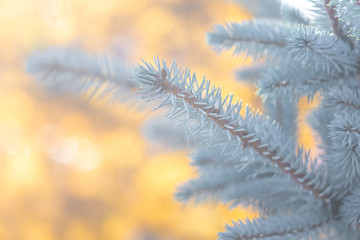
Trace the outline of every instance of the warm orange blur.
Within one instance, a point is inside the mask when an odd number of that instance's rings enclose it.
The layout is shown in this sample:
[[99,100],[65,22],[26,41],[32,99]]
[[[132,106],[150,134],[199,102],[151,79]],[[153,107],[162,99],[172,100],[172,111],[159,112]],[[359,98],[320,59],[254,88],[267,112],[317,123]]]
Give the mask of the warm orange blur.
[[91,52],[110,52],[121,57],[131,65],[143,58],[150,61],[153,56],[158,55],[170,61],[175,58],[180,65],[190,66],[200,77],[205,74],[217,85],[222,87],[225,93],[232,93],[259,108],[259,99],[254,96],[255,89],[234,81],[233,71],[238,65],[251,63],[234,57],[229,52],[217,56],[205,42],[205,32],[210,31],[213,24],[221,24],[227,21],[238,21],[251,17],[230,1],[209,0],[0,0],[0,153],[2,165],[0,172],[0,240],[91,240],[96,239],[123,240],[143,240],[147,239],[188,240],[216,239],[217,232],[224,230],[224,224],[240,218],[255,216],[248,211],[239,209],[229,210],[226,206],[210,204],[195,206],[191,204],[184,206],[174,200],[173,195],[178,185],[191,177],[195,176],[194,169],[188,166],[187,152],[152,151],[139,132],[145,115],[126,105],[111,106],[96,102],[86,102],[80,97],[68,95],[55,95],[46,91],[23,71],[23,60],[34,50],[53,45],[79,46]]

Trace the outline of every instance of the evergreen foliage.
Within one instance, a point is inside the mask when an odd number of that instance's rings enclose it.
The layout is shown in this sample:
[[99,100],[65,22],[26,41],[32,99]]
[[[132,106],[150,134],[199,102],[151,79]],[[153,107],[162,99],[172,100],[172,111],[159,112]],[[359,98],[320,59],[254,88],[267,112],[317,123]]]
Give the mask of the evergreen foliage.
[[[224,202],[233,205],[251,206],[260,211],[259,219],[234,222],[218,237],[225,240],[276,239],[360,239],[360,77],[359,27],[360,3],[354,0],[311,0],[313,17],[308,19],[299,10],[282,5],[280,1],[267,0],[239,1],[255,15],[255,19],[248,21],[215,26],[207,36],[208,43],[218,52],[233,49],[233,54],[250,56],[260,65],[239,71],[238,77],[254,82],[259,89],[258,93],[263,99],[266,116],[246,106],[244,115],[239,113],[243,108],[242,102],[236,101],[232,95],[222,96],[221,89],[214,86],[204,77],[201,81],[187,68],[182,68],[174,61],[170,65],[156,57],[154,64],[144,62],[133,69],[129,80],[123,72],[121,64],[106,57],[101,61],[90,55],[72,55],[71,51],[60,49],[35,53],[28,61],[28,72],[60,89],[72,89],[78,92],[101,89],[100,98],[109,93],[114,97],[119,97],[119,91],[125,87],[133,89],[135,82],[143,98],[148,102],[155,101],[157,108],[168,106],[168,119],[178,119],[178,124],[186,127],[188,136],[183,141],[195,140],[199,150],[192,154],[192,165],[198,169],[199,177],[184,184],[178,189],[177,199],[184,202],[190,201],[201,202],[208,200]],[[319,105],[307,118],[318,138],[320,154],[314,159],[297,141],[297,105],[299,98],[305,96],[311,101],[317,95],[321,100]]]

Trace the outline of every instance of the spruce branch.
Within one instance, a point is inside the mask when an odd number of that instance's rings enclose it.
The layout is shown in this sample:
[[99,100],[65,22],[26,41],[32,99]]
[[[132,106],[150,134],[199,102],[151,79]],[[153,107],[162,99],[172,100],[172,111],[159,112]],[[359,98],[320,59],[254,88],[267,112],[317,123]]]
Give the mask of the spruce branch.
[[251,207],[259,212],[260,216],[265,217],[277,214],[288,214],[289,212],[302,214],[305,211],[311,211],[322,207],[321,202],[307,194],[300,185],[289,181],[287,177],[271,176],[265,176],[263,177],[258,177],[254,179],[231,184],[228,185],[227,188],[222,191],[221,201],[225,203],[229,203],[232,208],[236,207],[240,205],[244,207]]
[[[293,182],[289,182],[287,178],[268,175],[264,175],[255,179],[250,179],[243,173],[237,173],[235,168],[222,168],[220,169],[208,171],[197,178],[189,181],[179,187],[175,196],[179,201],[187,203],[192,199],[196,203],[207,201],[230,203],[232,208],[241,205],[246,208],[250,206],[264,216],[271,214],[302,211],[310,211],[315,208],[321,208],[321,202],[309,196],[306,192],[302,191],[301,186]],[[254,171],[254,169],[248,168],[244,169]],[[227,177],[223,177],[225,173]]]
[[254,16],[257,18],[263,18],[282,19],[293,22],[305,24],[309,23],[309,20],[297,9],[293,7],[288,5],[284,5],[281,0],[254,0],[250,1],[246,0],[234,0],[250,12]]
[[[246,109],[245,117],[242,117],[239,113],[241,109],[241,103],[237,102],[233,105],[231,95],[222,100],[220,88],[210,88],[210,81],[203,80],[200,85],[196,81],[196,74],[191,75],[189,69],[181,70],[174,61],[169,69],[164,60],[161,65],[159,60],[155,59],[156,68],[150,64],[144,62],[144,65],[139,65],[133,74],[133,79],[138,82],[143,90],[142,93],[149,101],[159,98],[164,99],[162,105],[172,104],[173,108],[169,115],[170,119],[185,114],[184,121],[188,120],[193,117],[202,118],[202,124],[193,132],[199,132],[206,129],[210,125],[210,141],[223,132],[227,140],[222,139],[219,143],[223,146],[223,152],[232,140],[244,148],[249,148],[268,161],[275,165],[278,169],[311,193],[314,197],[319,199],[327,205],[330,201],[331,186],[328,184],[327,177],[316,171],[316,165],[310,159],[309,154],[305,152],[302,148],[298,148],[298,153],[293,152],[297,145],[292,140],[283,135],[278,125],[264,118],[257,113],[251,112],[250,107]],[[311,171],[308,170],[309,164]]]
[[247,219],[246,221],[233,222],[233,226],[226,225],[226,232],[218,234],[221,240],[258,240],[262,239],[267,240],[284,240],[293,238],[300,239],[304,238],[309,240],[309,236],[315,237],[331,225],[333,221],[331,217],[320,211],[316,211],[308,214],[296,215],[297,216],[292,215],[286,216],[282,215],[269,217],[268,219],[264,219],[258,218],[251,221]]
[[331,24],[333,31],[338,37],[342,37],[343,35],[341,27],[339,23],[339,20],[337,16],[336,17],[336,12],[335,8],[331,3],[330,5],[330,0],[324,0],[325,8],[330,20],[331,20]]
[[311,8],[314,18],[312,21],[312,24],[317,26],[323,29],[333,32],[336,36],[340,38],[344,38],[344,27],[343,23],[339,21],[337,10],[331,0],[307,0],[312,3],[313,7]]
[[308,121],[315,131],[319,134],[320,140],[319,147],[322,151],[321,157],[327,164],[331,173],[333,182],[336,190],[340,196],[346,194],[353,187],[350,187],[358,182],[358,150],[359,147],[356,142],[356,132],[352,132],[358,125],[358,121],[357,117],[360,112],[359,89],[350,87],[343,85],[344,86],[331,88],[323,94],[320,106],[309,115]]
[[[275,168],[271,168],[271,165],[266,162],[265,165],[263,159],[250,153],[249,149],[244,148],[244,149],[231,148],[226,153],[222,153],[223,148],[219,147],[207,148],[203,149],[196,152],[192,154],[191,159],[193,160],[189,163],[197,168],[198,172],[203,173],[220,169],[226,169],[231,168],[239,174],[242,174],[244,180],[252,179],[260,175],[273,176],[275,173]],[[236,151],[241,151],[236,153],[236,158],[230,153]]]
[[[191,180],[184,184],[179,187],[176,194],[176,199],[182,202],[187,202],[191,199],[194,199],[195,203],[198,203],[210,199],[216,201],[220,200],[222,198],[223,192],[233,184],[240,184],[244,179],[244,175],[240,174],[233,168],[223,168],[215,170],[209,171],[205,174],[203,174],[199,177],[195,179]],[[228,177],[224,178],[224,173]]]
[[292,55],[295,60],[303,64],[304,68],[309,69],[314,69],[315,72],[324,72],[330,76],[339,75],[341,74],[346,76],[357,72],[359,65],[359,55],[356,50],[355,52],[348,43],[326,31],[310,26],[300,26],[298,28],[294,28],[289,38],[287,38],[287,45],[290,50],[290,55]]
[[282,5],[280,14],[281,12],[282,19],[286,20],[287,21],[299,24],[303,24],[306,25],[310,23],[310,22],[309,18],[304,15],[305,14],[298,9],[297,9],[288,5]]
[[246,56],[252,56],[255,61],[265,55],[274,58],[280,55],[286,55],[287,50],[286,47],[286,37],[290,34],[291,28],[289,24],[279,21],[270,21],[262,18],[261,20],[245,21],[241,23],[229,23],[224,26],[220,25],[215,25],[213,31],[207,34],[207,41],[209,45],[213,47],[215,51],[219,52],[230,49],[234,47],[233,53],[237,55],[244,52]]
[[[195,153],[192,157],[192,165],[197,167],[200,176],[181,185],[176,194],[176,198],[183,202],[187,202],[194,198],[195,203],[207,200],[220,201],[227,203],[232,203],[233,206],[240,204],[244,206],[251,206],[262,212],[273,212],[282,211],[285,209],[299,209],[299,203],[303,204],[304,208],[321,204],[322,203],[310,196],[306,192],[302,192],[301,186],[293,182],[289,182],[286,177],[281,180],[277,178],[280,174],[275,167],[267,162],[264,163],[260,156],[256,157],[249,154],[241,154],[241,157],[232,158],[221,153],[220,147],[212,149],[208,149]],[[272,184],[273,188],[269,188],[269,184]]]
[[133,82],[129,81],[129,77],[130,71],[128,66],[118,59],[104,55],[94,54],[89,54],[83,51],[76,49],[55,47],[49,48],[35,52],[27,59],[26,66],[27,73],[34,75],[37,80],[50,89],[62,92],[89,93],[89,98],[93,97],[102,98],[109,96],[109,101],[117,101],[125,99],[130,93],[135,91],[137,87]]
[[346,193],[360,183],[360,119],[359,115],[352,112],[342,111],[335,114],[332,120],[328,126],[329,128],[329,136],[331,143],[330,148],[330,152],[327,157],[327,161],[331,171],[333,181],[342,192]]
[[[310,113],[307,119],[309,123],[317,134],[320,140],[319,144],[319,148],[323,151],[323,155],[324,154],[330,155],[330,146],[333,144],[329,137],[329,124],[333,119],[335,114],[342,114],[344,111],[349,113],[354,112],[360,113],[360,93],[358,88],[351,88],[345,84],[342,84],[341,87],[332,87],[323,92],[322,100],[320,105]],[[334,82],[333,85],[337,85]],[[327,158],[324,155],[323,158]]]
[[356,112],[360,113],[360,89],[358,88],[352,88],[345,86],[340,87],[342,88],[332,88],[328,93],[324,94],[323,101],[322,99],[322,104],[327,111],[336,112],[346,111],[351,112],[355,111]]
[[359,30],[360,25],[358,20],[360,17],[360,6],[359,1],[355,0],[349,0],[345,1],[341,0],[331,0],[329,5],[332,5],[335,10],[335,15],[338,20],[343,24],[347,26],[348,32],[345,33],[349,37],[353,37],[358,40],[359,40],[360,36],[360,28]]
[[249,11],[255,16],[257,17],[272,18],[280,18],[281,16],[281,1],[279,0],[254,0],[250,1],[246,0],[236,0],[234,1],[240,4],[240,5]]
[[231,156],[227,156],[223,154],[221,154],[222,149],[218,147],[214,147],[216,148],[207,148],[200,150],[196,152],[191,155],[191,160],[190,165],[196,167],[197,169],[200,173],[204,173],[221,168],[232,168],[236,169],[241,163],[236,159],[235,159]]
[[356,187],[351,193],[344,198],[343,205],[340,207],[339,214],[341,220],[346,226],[350,227],[354,230],[358,229],[360,225],[360,188]]
[[334,85],[345,83],[341,78],[335,78],[328,76],[316,76],[310,72],[306,72],[304,67],[297,65],[293,62],[290,61],[282,66],[283,67],[278,66],[267,69],[259,78],[257,84],[258,89],[257,94],[261,96],[265,102],[272,102],[274,105],[279,98],[285,98],[294,103],[298,101],[300,97],[307,96],[308,100],[312,100],[316,93],[324,89],[327,89]]

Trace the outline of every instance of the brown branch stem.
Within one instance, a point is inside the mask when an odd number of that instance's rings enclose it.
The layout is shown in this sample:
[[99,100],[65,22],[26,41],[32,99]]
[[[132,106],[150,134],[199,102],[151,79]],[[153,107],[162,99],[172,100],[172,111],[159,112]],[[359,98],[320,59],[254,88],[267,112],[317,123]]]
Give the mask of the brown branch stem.
[[243,147],[249,147],[253,148],[256,152],[274,164],[282,171],[290,175],[293,180],[301,185],[305,189],[311,192],[314,196],[322,201],[326,205],[330,203],[330,199],[329,196],[314,188],[315,183],[310,183],[310,180],[305,178],[304,174],[297,174],[296,171],[298,169],[292,169],[289,163],[284,162],[282,158],[278,156],[276,150],[271,150],[258,139],[254,139],[254,136],[251,137],[247,131],[243,129],[239,130],[239,126],[235,123],[231,123],[230,121],[225,119],[221,119],[221,115],[219,109],[206,107],[206,109],[203,104],[197,104],[201,99],[191,95],[179,88],[170,85],[162,73],[162,77],[163,78],[159,79],[161,87],[168,93],[172,94],[178,98],[183,100],[193,108],[198,110],[201,109],[201,112],[206,113],[206,116],[210,119],[217,125],[223,129],[227,131],[236,139],[240,139]]
[[332,23],[332,27],[335,34],[339,37],[343,37],[342,30],[340,26],[339,25],[339,20],[336,16],[336,12],[334,6],[330,6],[330,0],[324,0],[326,10]]

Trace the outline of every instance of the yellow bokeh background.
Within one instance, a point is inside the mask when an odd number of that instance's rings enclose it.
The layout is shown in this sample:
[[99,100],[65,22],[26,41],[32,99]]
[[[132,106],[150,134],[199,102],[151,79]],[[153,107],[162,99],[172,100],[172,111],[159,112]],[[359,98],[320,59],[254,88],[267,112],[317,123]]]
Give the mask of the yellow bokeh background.
[[249,14],[230,1],[200,0],[33,0],[0,0],[0,160],[2,166],[0,170],[0,240],[82,240],[105,239],[113,240],[188,239],[216,239],[217,232],[224,230],[224,224],[237,219],[256,216],[249,209],[230,209],[220,204],[207,203],[203,205],[183,205],[175,201],[173,194],[179,184],[196,175],[195,170],[189,166],[188,151],[153,151],[141,134],[142,124],[148,116],[130,107],[126,103],[114,106],[98,102],[87,102],[84,97],[67,94],[55,94],[44,89],[25,73],[24,62],[31,52],[49,46],[63,46],[80,47],[90,52],[103,52],[118,56],[131,65],[139,62],[141,57],[149,62],[156,54],[170,62],[174,57],[180,65],[189,66],[201,77],[205,74],[215,84],[222,87],[224,94],[231,93],[260,108],[260,99],[254,95],[255,88],[235,81],[233,70],[242,65],[248,65],[252,62],[233,57],[230,52],[218,55],[205,43],[205,34],[215,24],[222,24],[228,21],[239,21],[250,18]]

